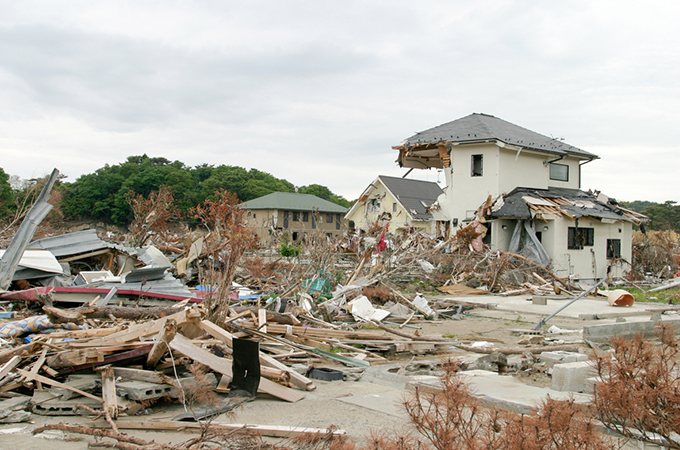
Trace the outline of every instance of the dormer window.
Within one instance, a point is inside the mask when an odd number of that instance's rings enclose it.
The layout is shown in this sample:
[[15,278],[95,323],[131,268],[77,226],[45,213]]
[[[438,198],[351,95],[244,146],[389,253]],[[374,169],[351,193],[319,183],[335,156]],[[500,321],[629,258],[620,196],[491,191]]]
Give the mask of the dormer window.
[[471,168],[471,176],[474,177],[481,177],[483,173],[483,155],[479,154],[477,155],[472,155]]
[[569,180],[569,166],[565,164],[550,163],[550,179],[552,180],[568,182]]

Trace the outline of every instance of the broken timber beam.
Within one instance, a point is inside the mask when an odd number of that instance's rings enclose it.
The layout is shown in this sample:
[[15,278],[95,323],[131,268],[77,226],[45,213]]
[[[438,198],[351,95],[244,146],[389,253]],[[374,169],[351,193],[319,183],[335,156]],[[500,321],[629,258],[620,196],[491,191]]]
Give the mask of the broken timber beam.
[[170,319],[165,323],[163,328],[159,332],[155,339],[155,342],[147,358],[147,367],[154,367],[169,348],[168,344],[173,340],[177,332],[177,326],[174,320]]

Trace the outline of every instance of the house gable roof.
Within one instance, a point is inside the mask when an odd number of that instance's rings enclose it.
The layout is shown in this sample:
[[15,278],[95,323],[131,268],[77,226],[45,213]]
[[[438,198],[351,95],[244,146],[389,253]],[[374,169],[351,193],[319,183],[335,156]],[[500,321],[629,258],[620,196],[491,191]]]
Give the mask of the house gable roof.
[[275,192],[240,204],[242,208],[250,210],[261,210],[274,209],[298,211],[310,211],[317,210],[324,213],[337,213],[344,214],[347,212],[347,208],[341,206],[310,194],[306,194],[283,192]]
[[432,214],[426,210],[443,192],[437,183],[433,182],[395,177],[385,176],[381,175],[378,178],[383,184],[402,205],[410,216],[415,220],[428,220],[432,218]]
[[425,146],[441,143],[471,143],[490,140],[494,140],[532,150],[541,152],[567,156],[571,155],[588,159],[599,159],[596,155],[565,143],[558,139],[548,137],[493,116],[488,114],[474,113],[464,117],[415,134],[404,141],[403,145],[394,148]]

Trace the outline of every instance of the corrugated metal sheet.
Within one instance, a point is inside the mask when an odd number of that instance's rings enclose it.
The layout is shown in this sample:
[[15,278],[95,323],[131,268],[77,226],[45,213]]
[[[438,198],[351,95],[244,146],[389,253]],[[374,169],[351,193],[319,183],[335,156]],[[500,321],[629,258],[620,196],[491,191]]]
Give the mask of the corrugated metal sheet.
[[28,249],[42,249],[47,250],[53,254],[57,258],[88,253],[107,248],[116,248],[115,244],[110,244],[100,239],[97,235],[97,230],[89,229],[72,233],[40,239],[32,242],[28,245]]

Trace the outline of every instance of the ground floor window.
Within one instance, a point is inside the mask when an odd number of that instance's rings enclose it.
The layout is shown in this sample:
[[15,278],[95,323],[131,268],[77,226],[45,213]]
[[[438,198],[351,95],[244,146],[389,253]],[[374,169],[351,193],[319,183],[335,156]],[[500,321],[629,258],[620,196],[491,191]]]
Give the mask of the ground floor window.
[[615,259],[621,257],[621,239],[607,239],[607,259]]
[[594,246],[594,228],[586,228],[568,227],[568,249],[582,249],[586,246]]

